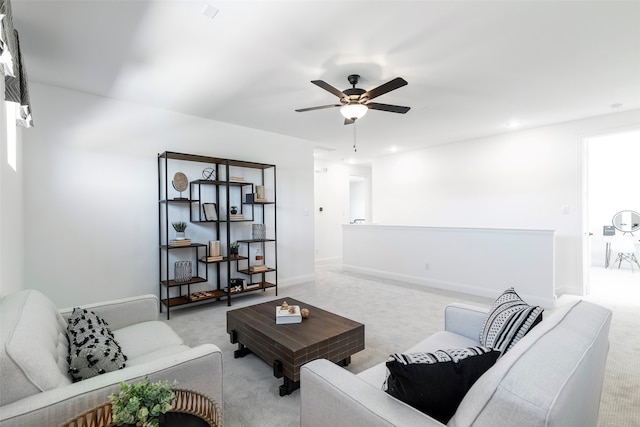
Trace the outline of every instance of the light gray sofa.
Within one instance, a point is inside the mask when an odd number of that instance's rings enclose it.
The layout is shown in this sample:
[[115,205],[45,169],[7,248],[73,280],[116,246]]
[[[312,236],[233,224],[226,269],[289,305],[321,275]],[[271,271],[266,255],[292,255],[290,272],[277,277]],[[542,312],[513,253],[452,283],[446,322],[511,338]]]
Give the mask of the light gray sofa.
[[46,296],[36,290],[26,290],[5,296],[0,302],[0,335],[2,346],[0,353],[0,426],[56,426],[108,400],[108,395],[118,391],[120,381],[137,382],[147,376],[153,382],[161,380],[178,381],[178,388],[188,389],[206,395],[217,402],[221,411],[223,406],[222,383],[222,355],[220,349],[211,343],[191,348],[166,324],[158,320],[158,300],[153,294],[82,306],[105,318],[128,359],[125,368],[73,383],[68,373],[67,355],[69,350],[66,334],[67,320],[73,309],[58,310]]
[[[469,426],[487,427],[508,426],[589,427],[597,424],[602,386],[607,355],[611,312],[605,308],[582,300],[559,308],[535,327],[498,360],[470,389],[447,425],[456,427]],[[324,426],[443,426],[440,422],[394,398],[381,389],[386,373],[384,362],[356,375],[326,360],[317,360],[303,366],[301,370],[301,427]],[[461,304],[452,304],[445,309],[445,331],[438,332],[405,352],[425,351],[476,346],[487,310]]]

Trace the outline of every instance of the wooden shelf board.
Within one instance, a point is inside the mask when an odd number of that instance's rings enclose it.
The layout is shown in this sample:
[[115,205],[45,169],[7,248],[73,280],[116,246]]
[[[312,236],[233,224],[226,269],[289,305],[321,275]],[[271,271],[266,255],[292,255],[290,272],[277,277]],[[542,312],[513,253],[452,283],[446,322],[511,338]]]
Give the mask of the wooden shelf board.
[[190,302],[195,302],[213,299],[221,298],[226,296],[225,292],[218,290],[213,290],[209,291],[205,291],[210,293],[210,295],[198,297],[194,297],[194,293],[190,294],[188,297]]
[[197,199],[163,199],[158,201],[160,202],[158,203],[168,203],[166,202],[173,203],[186,203],[199,202],[199,200]]
[[235,257],[229,258],[230,257],[225,257],[221,260],[215,261],[206,261],[201,258],[200,257],[199,262],[202,262],[208,264],[212,264],[221,263],[225,262],[230,261],[247,260],[249,258],[241,256],[237,256],[239,257]]
[[259,284],[260,286],[250,289],[244,289],[240,291],[236,292],[230,292],[230,295],[235,295],[262,290],[271,288],[276,287],[276,285],[272,283],[268,282],[255,282],[251,284]]
[[183,296],[175,297],[167,299],[161,299],[161,302],[166,306],[170,307],[180,305],[187,304],[191,302],[186,295]]
[[266,169],[275,167],[275,165],[250,162],[246,161],[242,161],[206,156],[189,154],[166,151],[166,152],[159,154],[158,157],[163,158],[197,162],[223,164],[227,164],[230,166],[244,167],[258,169]]
[[192,284],[202,283],[207,282],[207,279],[199,277],[195,277],[191,280],[186,282],[177,282],[174,280],[169,280],[168,283],[164,280],[160,282],[163,286],[173,287],[178,286],[182,286]]
[[193,242],[189,245],[174,245],[176,246],[168,245],[162,245],[160,246],[164,249],[171,249],[190,248],[207,246],[206,244],[200,243],[193,243]]
[[266,270],[260,271],[251,271],[247,268],[248,269],[238,269],[237,272],[249,275],[264,273],[273,272],[277,270],[275,269],[270,267]]

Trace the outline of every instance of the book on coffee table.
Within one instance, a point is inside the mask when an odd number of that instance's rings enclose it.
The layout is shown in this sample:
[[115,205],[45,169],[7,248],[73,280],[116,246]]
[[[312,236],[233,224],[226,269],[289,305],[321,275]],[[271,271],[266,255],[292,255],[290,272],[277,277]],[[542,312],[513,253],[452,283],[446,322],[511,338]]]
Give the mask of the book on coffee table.
[[295,305],[296,306],[289,306],[285,309],[282,309],[281,306],[276,306],[276,324],[287,324],[300,323],[302,322],[302,318],[299,306]]

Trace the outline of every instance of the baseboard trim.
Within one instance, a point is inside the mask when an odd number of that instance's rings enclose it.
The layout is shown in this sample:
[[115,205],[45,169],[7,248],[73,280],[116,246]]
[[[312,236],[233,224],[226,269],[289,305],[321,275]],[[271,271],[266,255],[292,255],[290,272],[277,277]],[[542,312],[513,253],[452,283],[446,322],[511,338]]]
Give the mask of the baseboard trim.
[[342,263],[342,257],[327,257],[325,258],[316,258],[315,260],[315,264],[318,265],[329,264],[338,263]]
[[285,279],[282,280],[278,280],[278,287],[284,287],[301,284],[315,281],[315,274],[310,274],[306,275],[303,275]]
[[[429,287],[468,294],[482,297],[494,299],[498,297],[502,291],[508,287],[507,285],[501,290],[473,285],[469,284],[423,278],[414,276],[367,268],[360,267],[352,265],[343,264],[344,271],[363,274],[398,281]],[[519,293],[520,297],[529,304],[543,306],[541,307],[552,309],[556,308],[557,302],[557,296],[555,295],[551,298],[545,298],[533,295]]]

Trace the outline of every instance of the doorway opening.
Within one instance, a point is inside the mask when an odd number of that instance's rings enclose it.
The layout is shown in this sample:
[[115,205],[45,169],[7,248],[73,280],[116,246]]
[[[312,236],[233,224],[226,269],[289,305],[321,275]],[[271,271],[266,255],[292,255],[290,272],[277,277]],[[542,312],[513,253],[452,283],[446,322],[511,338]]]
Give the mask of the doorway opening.
[[349,175],[349,219],[350,223],[363,223],[370,220],[367,213],[366,188],[366,180],[364,176]]
[[[637,164],[640,154],[640,130],[632,130],[623,132],[587,138],[584,153],[586,170],[585,179],[584,203],[586,243],[584,253],[584,294],[601,291],[595,288],[612,281],[629,281],[640,282],[640,271],[636,268],[634,281],[631,265],[627,263],[622,263],[618,272],[618,265],[613,266],[608,260],[612,261],[608,243],[610,230],[604,228],[612,226],[612,220],[615,214],[621,211],[629,210],[640,212],[640,194],[638,190],[639,178]],[[640,247],[640,235],[635,232],[636,258]],[[613,290],[615,286],[605,285]]]

